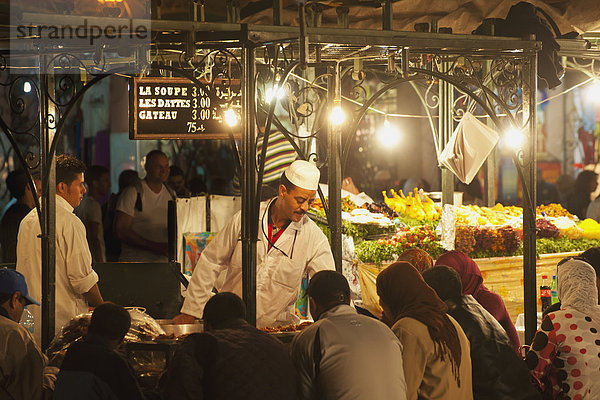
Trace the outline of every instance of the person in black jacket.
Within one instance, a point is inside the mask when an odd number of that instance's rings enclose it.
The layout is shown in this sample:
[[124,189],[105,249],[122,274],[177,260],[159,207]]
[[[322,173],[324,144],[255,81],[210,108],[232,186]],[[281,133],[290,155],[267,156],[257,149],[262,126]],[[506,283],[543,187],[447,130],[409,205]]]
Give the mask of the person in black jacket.
[[246,309],[243,300],[232,292],[222,292],[209,299],[204,309],[203,314],[205,332],[192,334],[185,338],[175,353],[159,384],[159,389],[165,400],[297,400],[296,392],[298,379],[287,349],[282,342],[265,332],[259,330],[245,321]]
[[423,278],[428,285],[433,288],[448,307],[448,313],[459,323],[469,340],[472,365],[473,398],[491,400],[528,400],[541,399],[540,395],[530,381],[530,376],[526,365],[514,351],[505,331],[492,315],[487,311],[470,295],[463,296],[461,280],[457,272],[452,268],[445,266],[436,266],[421,273]]
[[54,400],[70,400],[74,399],[99,400],[141,400],[145,398],[140,389],[131,366],[115,350],[122,342],[130,327],[131,320],[128,312],[121,306],[111,303],[104,303],[96,308],[93,312],[87,334],[82,340],[74,342],[67,351],[58,376],[54,393]]

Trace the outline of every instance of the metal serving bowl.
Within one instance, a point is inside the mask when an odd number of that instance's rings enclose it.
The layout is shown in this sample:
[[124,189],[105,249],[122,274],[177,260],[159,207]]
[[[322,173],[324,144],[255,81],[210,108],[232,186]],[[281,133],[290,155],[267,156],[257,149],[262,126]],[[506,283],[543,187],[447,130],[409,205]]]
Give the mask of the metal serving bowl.
[[174,324],[171,319],[158,319],[157,322],[163,329],[167,335],[173,334],[176,337],[193,333],[203,332],[203,321],[197,321],[191,324]]

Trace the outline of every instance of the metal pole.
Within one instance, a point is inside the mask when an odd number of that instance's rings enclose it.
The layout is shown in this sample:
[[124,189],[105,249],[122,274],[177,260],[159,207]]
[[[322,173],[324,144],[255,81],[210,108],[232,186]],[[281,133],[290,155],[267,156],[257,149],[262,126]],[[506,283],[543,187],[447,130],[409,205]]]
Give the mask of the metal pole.
[[383,24],[382,30],[392,30],[393,13],[392,8],[392,0],[383,0],[382,4],[383,20],[382,22]]
[[273,25],[277,26],[282,25],[283,21],[283,0],[273,0]]
[[524,76],[526,83],[523,87],[523,120],[528,122],[527,130],[528,134],[527,147],[523,149],[524,163],[524,185],[527,185],[530,199],[529,205],[524,198],[523,205],[523,246],[524,290],[525,338],[525,343],[530,345],[537,329],[537,298],[536,275],[536,231],[535,227],[536,183],[536,144],[537,134],[536,105],[537,83],[537,53],[533,53],[525,63]]
[[[329,225],[331,236],[331,246],[337,272],[342,272],[342,228],[341,205],[341,164],[340,160],[341,138],[341,125],[328,123],[328,182],[329,188],[328,192],[329,220]],[[328,81],[328,97],[329,111],[333,108],[336,97],[340,87],[340,79],[338,65],[330,68],[331,75]]]
[[[485,178],[484,181],[484,201],[487,207],[492,207],[495,205],[496,193],[496,186],[495,188],[496,180],[497,156],[497,147],[496,145],[486,160],[484,167]],[[485,77],[489,72],[491,67],[491,61],[486,61],[484,65],[485,69],[484,74]],[[496,128],[494,123],[489,117],[487,120],[487,125],[493,128]]]
[[[440,151],[445,147],[452,133],[453,129],[452,108],[453,110],[453,88],[450,84],[443,80],[439,80],[439,127],[438,131],[440,147]],[[445,167],[441,167],[442,204],[454,204],[454,174]],[[447,73],[451,64],[447,62],[441,63],[442,72]]]
[[259,217],[259,205],[255,201],[256,182],[255,165],[256,139],[254,121],[255,100],[254,73],[254,49],[249,43],[245,43],[242,52],[242,80],[241,84],[242,92],[242,131],[243,135],[242,146],[243,157],[242,161],[243,171],[243,178],[241,182],[241,194],[242,208],[241,221],[242,259],[242,281],[243,299],[246,305],[247,313],[246,319],[251,325],[256,325],[256,274],[257,240]]
[[55,106],[50,100],[50,96],[54,97],[55,93],[54,65],[49,65],[52,56],[41,56],[40,61],[40,80],[41,84],[40,93],[42,108],[42,114],[40,118],[40,156],[42,168],[49,168],[48,179],[44,181],[46,175],[42,169],[42,202],[40,219],[41,235],[41,256],[42,300],[41,304],[42,310],[42,336],[42,349],[46,349],[49,345],[54,336],[55,328],[55,258],[56,251],[55,246],[55,198],[56,185],[55,178],[55,154],[51,154],[50,150],[54,135],[57,122]]

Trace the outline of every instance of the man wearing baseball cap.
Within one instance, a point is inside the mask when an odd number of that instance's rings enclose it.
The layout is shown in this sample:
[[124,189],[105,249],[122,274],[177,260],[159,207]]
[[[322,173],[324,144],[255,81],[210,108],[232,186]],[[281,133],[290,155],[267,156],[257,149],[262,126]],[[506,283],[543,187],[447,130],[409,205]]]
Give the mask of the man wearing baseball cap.
[[13,269],[1,268],[0,274],[0,398],[19,399],[42,399],[44,369],[46,359],[35,342],[30,332],[19,324],[25,306],[32,304],[39,305],[36,301],[29,296],[27,284],[23,275]]
[[[278,196],[260,204],[257,252],[256,283],[256,320],[259,327],[287,324],[300,321],[295,314],[294,309],[303,275],[308,271],[310,276],[321,270],[334,270],[334,261],[327,238],[306,213],[316,195],[320,176],[320,172],[312,163],[297,159],[283,173],[278,190]],[[241,227],[241,212],[238,212],[226,226],[219,232],[202,253],[196,265],[180,315],[174,319],[176,323],[190,323],[196,318],[201,318],[205,304],[211,296],[218,276],[222,272],[226,273],[225,281],[218,291],[227,291],[242,295]]]

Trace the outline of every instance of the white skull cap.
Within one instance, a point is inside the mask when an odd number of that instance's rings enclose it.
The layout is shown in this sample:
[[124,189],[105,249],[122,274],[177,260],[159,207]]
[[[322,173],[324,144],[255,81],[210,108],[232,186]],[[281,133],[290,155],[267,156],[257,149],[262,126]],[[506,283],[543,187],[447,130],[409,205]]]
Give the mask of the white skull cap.
[[300,160],[296,160],[285,170],[284,174],[291,183],[300,188],[308,190],[317,190],[320,177],[320,172],[316,166],[308,161]]

